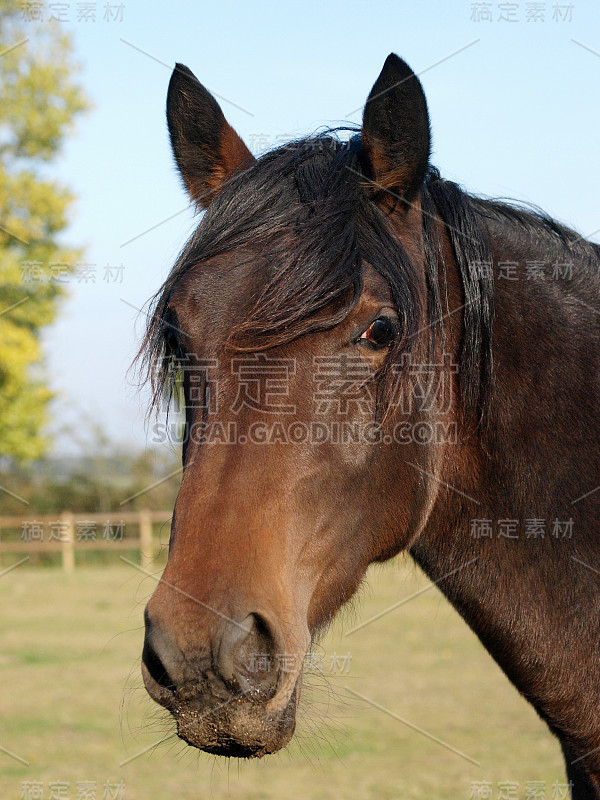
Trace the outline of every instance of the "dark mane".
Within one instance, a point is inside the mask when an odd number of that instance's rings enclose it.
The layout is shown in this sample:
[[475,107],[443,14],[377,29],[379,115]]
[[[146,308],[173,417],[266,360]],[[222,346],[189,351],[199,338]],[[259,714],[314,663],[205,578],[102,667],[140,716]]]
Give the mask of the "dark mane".
[[426,260],[426,286],[395,234],[386,216],[376,204],[361,162],[362,146],[360,134],[342,142],[335,131],[295,141],[264,155],[250,167],[228,181],[183,249],[166,281],[151,302],[148,326],[139,356],[152,384],[155,403],[164,392],[170,397],[176,381],[179,352],[168,305],[177,283],[194,265],[242,247],[266,259],[267,281],[246,319],[241,320],[231,339],[232,346],[243,349],[265,349],[340,323],[357,303],[362,289],[362,265],[368,263],[387,280],[402,323],[403,336],[389,354],[391,363],[411,348],[423,309],[434,336],[444,337],[443,316],[451,310],[441,302],[438,269],[445,271],[434,220],[439,216],[447,226],[464,293],[464,336],[460,359],[461,388],[466,412],[481,420],[489,403],[492,369],[493,281],[479,266],[492,261],[489,227],[495,223],[508,224],[513,235],[544,237],[547,247],[559,256],[574,247],[597,263],[599,249],[538,210],[474,197],[454,183],[442,179],[436,168],[429,168],[422,194],[423,226]]

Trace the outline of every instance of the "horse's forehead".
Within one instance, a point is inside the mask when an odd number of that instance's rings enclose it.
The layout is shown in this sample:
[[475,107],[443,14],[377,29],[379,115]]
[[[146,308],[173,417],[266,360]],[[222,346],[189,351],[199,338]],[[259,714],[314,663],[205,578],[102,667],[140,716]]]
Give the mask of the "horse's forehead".
[[363,286],[362,298],[367,299],[371,298],[375,300],[391,300],[392,298],[390,286],[383,276],[374,269],[370,264],[366,264],[362,270]]
[[205,260],[189,268],[179,280],[172,292],[169,305],[176,309],[178,314],[184,315],[188,312],[193,313],[201,308],[206,315],[238,315],[264,282],[266,273],[265,259],[258,254],[248,251],[231,251]]
[[[267,271],[265,259],[250,253],[243,254],[230,252],[211,259],[190,269],[183,277],[173,291],[169,305],[176,312],[178,325],[190,338],[190,344],[203,350],[218,351],[231,333],[253,309],[265,282]],[[367,323],[367,317],[383,307],[394,307],[390,286],[385,278],[368,263],[362,267],[362,291],[356,306],[340,324],[340,333],[353,328],[355,316]]]

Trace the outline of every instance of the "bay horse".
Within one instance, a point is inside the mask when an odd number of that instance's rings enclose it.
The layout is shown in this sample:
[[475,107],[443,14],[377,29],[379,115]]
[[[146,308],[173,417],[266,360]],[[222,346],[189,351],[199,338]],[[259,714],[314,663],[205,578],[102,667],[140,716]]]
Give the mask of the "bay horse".
[[539,210],[471,195],[430,166],[430,122],[422,85],[406,63],[391,53],[367,99],[361,127],[350,133],[337,129],[300,139],[254,158],[211,95],[184,65],[175,66],[168,89],[167,120],[175,161],[192,202],[205,213],[154,300],[141,353],[152,380],[155,398],[179,399],[185,414],[182,484],[176,501],[166,569],[146,607],[142,673],[150,697],[173,713],[180,738],[200,749],[225,756],[257,757],[280,750],[293,735],[304,660],[314,640],[359,587],[369,565],[406,551],[447,597],[510,679],[561,742],[574,798],[600,798],[600,379],[600,248]]

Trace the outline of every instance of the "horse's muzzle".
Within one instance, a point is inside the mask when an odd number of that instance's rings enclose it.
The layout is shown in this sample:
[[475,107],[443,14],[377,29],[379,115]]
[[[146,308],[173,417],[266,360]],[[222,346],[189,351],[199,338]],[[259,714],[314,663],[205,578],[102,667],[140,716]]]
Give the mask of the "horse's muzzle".
[[152,698],[171,712],[176,721],[178,735],[190,745],[214,754],[246,758],[257,757],[278,751],[290,741],[295,728],[296,707],[300,691],[302,670],[293,668],[293,659],[282,659],[283,641],[277,627],[263,614],[252,612],[241,623],[231,620],[222,625],[215,642],[201,654],[187,655],[146,614],[146,633],[142,658],[142,673],[145,687]]

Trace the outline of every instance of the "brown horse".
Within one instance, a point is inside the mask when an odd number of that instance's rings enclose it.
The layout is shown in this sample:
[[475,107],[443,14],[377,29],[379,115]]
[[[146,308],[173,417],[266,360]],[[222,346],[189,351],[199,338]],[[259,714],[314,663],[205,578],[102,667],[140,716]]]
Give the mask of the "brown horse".
[[575,798],[600,798],[600,550],[597,523],[600,507],[599,248],[539,211],[472,197],[429,165],[430,138],[427,106],[420,82],[403,60],[390,55],[366,102],[361,130],[348,137],[336,131],[295,141],[255,160],[225,119],[219,105],[184,65],[175,67],[168,92],[167,118],[175,159],[192,200],[206,212],[155,300],[143,350],[158,398],[175,394],[185,406],[184,473],[174,515],[167,567],[147,607],[142,672],[149,695],[173,713],[181,739],[208,752],[245,758],[280,750],[292,737],[306,653],[318,634],[357,589],[369,565],[407,550],[474,630],[493,657],[561,741]]

